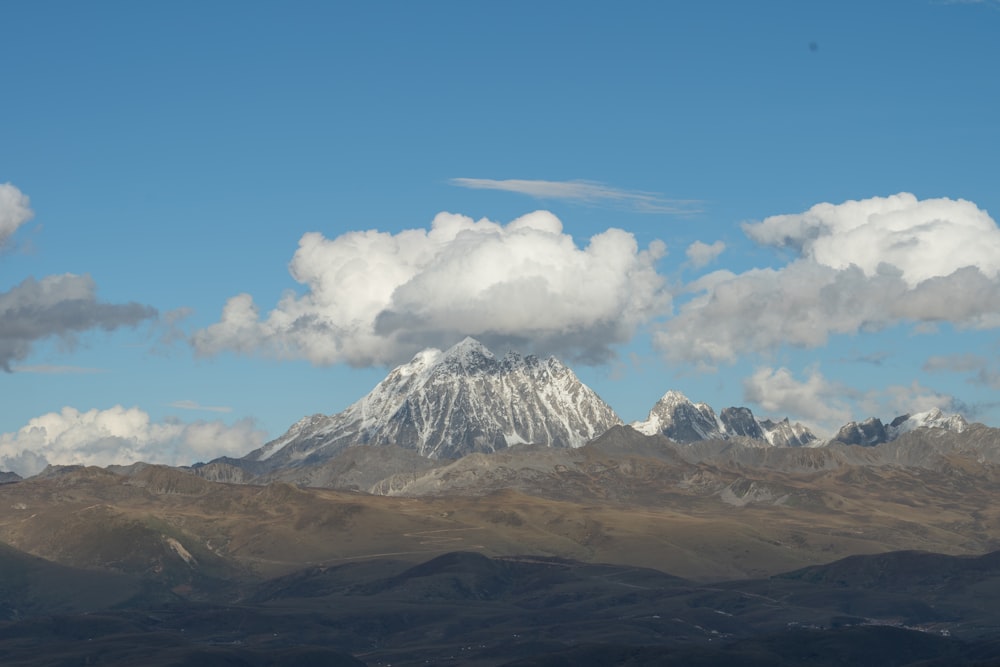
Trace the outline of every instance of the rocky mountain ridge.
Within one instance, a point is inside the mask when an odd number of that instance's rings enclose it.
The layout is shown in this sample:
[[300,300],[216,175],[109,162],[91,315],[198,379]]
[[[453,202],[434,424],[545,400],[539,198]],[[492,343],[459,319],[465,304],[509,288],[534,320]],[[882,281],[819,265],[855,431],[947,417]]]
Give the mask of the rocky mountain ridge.
[[[222,459],[200,468],[204,476],[221,481],[240,482],[264,478],[323,485],[341,474],[345,450],[359,447],[394,448],[381,454],[369,449],[350,465],[374,466],[376,473],[355,476],[362,487],[397,472],[405,458],[404,472],[416,474],[437,466],[422,461],[445,461],[502,451],[514,445],[534,444],[559,449],[579,448],[622,423],[613,410],[566,366],[553,357],[544,360],[511,352],[499,359],[477,340],[468,338],[446,351],[431,349],[418,353],[411,361],[396,368],[366,396],[338,414],[308,416],[291,427],[288,432],[241,459]],[[652,407],[646,420],[630,425],[645,436],[658,435],[685,446],[714,441],[739,442],[744,446],[785,448],[818,447],[837,443],[869,446],[890,442],[915,429],[932,428],[960,432],[969,426],[961,417],[934,411],[898,417],[887,426],[877,418],[847,424],[830,440],[820,439],[800,422],[757,418],[748,407],[727,407],[718,414],[706,403],[695,403],[678,391],[670,390]]]
[[706,403],[694,403],[678,391],[670,390],[652,408],[646,420],[630,425],[636,430],[646,435],[661,434],[678,443],[689,443],[704,440],[727,440],[736,436],[758,442],[762,445],[783,447],[804,446],[817,440],[816,436],[800,423],[792,423],[786,418],[780,421],[757,419],[748,407],[730,407],[723,409],[719,415]]
[[851,445],[873,446],[893,441],[904,434],[919,428],[934,428],[959,433],[965,431],[970,425],[961,415],[944,413],[936,408],[922,413],[901,415],[892,420],[889,424],[884,424],[879,418],[873,417],[861,422],[852,421],[842,427],[830,441]]

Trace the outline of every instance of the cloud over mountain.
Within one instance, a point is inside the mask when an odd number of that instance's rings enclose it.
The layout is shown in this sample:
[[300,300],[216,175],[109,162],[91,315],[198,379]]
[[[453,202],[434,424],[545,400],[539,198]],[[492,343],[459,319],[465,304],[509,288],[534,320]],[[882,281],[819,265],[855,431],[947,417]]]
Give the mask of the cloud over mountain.
[[969,201],[945,199],[918,200],[913,194],[903,193],[894,196],[833,204],[819,204],[800,214],[774,216],[743,227],[750,238],[763,245],[793,252],[793,258],[785,266],[749,270],[742,273],[719,271],[703,276],[686,287],[695,295],[655,334],[656,343],[670,360],[709,365],[732,362],[744,354],[770,351],[784,344],[809,348],[824,345],[831,335],[881,329],[901,323],[926,324],[949,322],[959,327],[992,328],[1000,325],[1000,229],[987,213]]
[[0,470],[12,470],[24,476],[39,473],[47,464],[66,465],[76,464],[104,466],[115,464],[128,464],[139,461],[172,465],[184,465],[222,455],[241,455],[261,445],[266,435],[249,420],[242,420],[231,426],[219,421],[201,421],[190,423],[176,421],[152,422],[148,413],[136,407],[126,408],[119,405],[106,410],[93,409],[83,412],[71,407],[36,417],[16,432],[0,434]]
[[307,287],[305,294],[287,293],[264,318],[250,295],[244,293],[228,299],[219,322],[195,333],[191,341],[200,354],[213,354],[226,350],[308,360],[317,364],[348,363],[353,365],[386,364],[405,360],[424,347],[447,347],[469,335],[494,348],[512,347],[587,361],[600,361],[611,355],[610,346],[630,340],[637,327],[670,310],[670,296],[654,265],[667,249],[658,241],[641,250],[632,234],[613,227],[593,237],[585,247],[578,247],[555,215],[537,210],[505,225],[449,213],[437,214],[430,229],[410,229],[394,234],[374,230],[350,232],[329,240],[320,233],[305,233],[289,266],[293,278]]

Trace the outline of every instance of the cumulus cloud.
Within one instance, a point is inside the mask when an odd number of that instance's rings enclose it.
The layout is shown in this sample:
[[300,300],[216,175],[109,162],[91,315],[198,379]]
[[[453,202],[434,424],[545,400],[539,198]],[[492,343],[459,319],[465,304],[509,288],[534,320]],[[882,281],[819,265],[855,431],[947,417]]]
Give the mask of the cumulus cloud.
[[523,194],[540,199],[559,199],[588,204],[601,204],[624,208],[637,212],[656,213],[691,214],[699,212],[698,201],[668,199],[657,193],[619,189],[598,182],[578,180],[562,181],[511,179],[453,178],[450,183],[464,188],[498,190]]
[[711,365],[733,361],[742,354],[770,351],[784,344],[814,348],[826,343],[830,335],[876,330],[904,322],[924,326],[947,322],[959,327],[992,328],[1000,325],[1000,229],[988,214],[968,201],[944,199],[919,200],[909,193],[889,197],[815,206],[801,214],[773,216],[758,223],[744,225],[745,233],[760,244],[793,251],[793,259],[779,268],[754,269],[737,274],[723,270],[709,274],[686,286],[694,295],[655,336],[656,343],[671,360]]
[[236,295],[226,303],[220,321],[195,333],[191,341],[201,355],[229,350],[311,360],[315,364],[347,363],[359,366],[400,362],[427,346],[446,347],[470,335],[499,350],[507,346],[595,362],[609,358],[612,345],[628,341],[639,326],[670,310],[670,296],[654,264],[667,251],[660,241],[641,251],[631,233],[612,228],[591,238],[586,247],[578,247],[554,214],[539,210],[504,225],[448,213],[436,215],[429,230],[412,229],[393,234],[373,230],[352,232],[330,239],[318,233],[305,233],[289,266],[292,277],[307,287],[305,294],[286,293],[273,310],[263,317],[250,294]]
[[0,185],[0,247],[4,246],[8,240],[20,226],[32,218],[34,214],[30,207],[30,202],[28,197],[22,193],[19,189],[8,182]]
[[725,243],[719,241],[709,244],[699,241],[695,241],[686,249],[686,254],[691,265],[697,268],[701,268],[715,260],[726,248]]
[[125,465],[138,461],[176,465],[184,465],[225,455],[240,456],[260,446],[266,436],[248,419],[230,426],[218,421],[186,423],[175,421],[153,422],[147,412],[136,407],[126,408],[119,405],[106,410],[93,409],[83,412],[70,407],[32,419],[17,432],[0,434],[0,469],[11,470],[23,476],[37,474],[47,465]]
[[995,278],[1000,270],[1000,230],[990,216],[970,201],[943,198],[920,200],[907,192],[888,197],[851,201],[837,205],[826,203],[818,204],[804,213],[769,217],[761,222],[744,224],[743,229],[751,239],[763,245],[792,248],[804,258],[817,264],[841,270],[857,265],[867,277],[875,276],[883,265],[892,266],[910,288],[925,280],[949,275],[964,267],[976,267],[989,278]]
[[29,277],[8,291],[0,293],[0,368],[8,372],[12,371],[11,362],[26,359],[36,341],[55,336],[72,343],[78,333],[92,329],[112,330],[124,326],[133,326],[156,316],[156,309],[138,303],[110,304],[97,300],[96,285],[90,276],[66,274],[48,276],[38,280]]
[[786,368],[761,367],[743,381],[744,400],[758,405],[770,415],[787,416],[805,423],[817,433],[831,433],[851,419],[852,411],[845,397],[851,393],[847,388],[827,380],[817,368],[809,369],[805,380],[799,380]]

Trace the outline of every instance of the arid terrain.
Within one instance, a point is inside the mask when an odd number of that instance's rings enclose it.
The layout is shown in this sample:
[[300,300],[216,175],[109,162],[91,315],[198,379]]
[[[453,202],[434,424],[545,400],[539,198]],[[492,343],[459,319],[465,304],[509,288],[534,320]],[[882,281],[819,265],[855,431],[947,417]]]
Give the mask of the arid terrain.
[[[442,463],[405,478],[391,473],[383,495],[357,490],[300,487],[287,482],[236,484],[208,481],[194,470],[142,465],[125,468],[53,468],[41,476],[0,486],[0,541],[4,542],[0,647],[18,665],[55,664],[42,656],[65,655],[66,664],[125,664],[130,660],[156,664],[337,664],[566,664],[727,664],[738,654],[742,664],[842,664],[854,646],[870,646],[849,664],[909,664],[935,658],[942,664],[984,664],[1000,659],[1000,646],[990,642],[1000,628],[1000,560],[1000,522],[995,465],[939,443],[934,456],[899,462],[902,445],[782,450],[709,443],[683,449],[621,429],[581,449],[519,448]],[[908,444],[911,458],[921,447],[915,435]],[[879,652],[906,644],[914,650]]]

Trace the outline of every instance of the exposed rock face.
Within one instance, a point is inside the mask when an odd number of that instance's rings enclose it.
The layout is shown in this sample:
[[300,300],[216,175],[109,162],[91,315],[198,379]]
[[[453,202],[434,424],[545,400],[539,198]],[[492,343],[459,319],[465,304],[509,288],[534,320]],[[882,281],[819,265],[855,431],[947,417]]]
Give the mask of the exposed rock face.
[[792,424],[787,417],[780,421],[764,420],[759,422],[768,443],[776,447],[794,447],[811,446],[818,442],[817,438],[808,428],[797,422]]
[[872,417],[862,422],[851,422],[843,426],[835,436],[833,440],[851,445],[872,446],[889,441],[889,435],[887,430],[880,419]]
[[725,428],[725,432],[732,436],[741,436],[757,440],[765,440],[766,438],[760,423],[755,418],[751,410],[745,407],[730,407],[722,410],[720,414],[720,420]]
[[477,452],[491,452],[527,442],[555,447],[579,447],[621,421],[613,410],[556,358],[544,360],[511,352],[500,360],[476,340],[468,338],[447,351],[425,350],[394,370],[366,396],[342,412],[333,416],[315,415],[297,422],[286,434],[248,455],[245,460],[263,463],[269,469],[321,463],[345,448],[360,445],[395,445],[414,450],[424,457],[451,459]]

